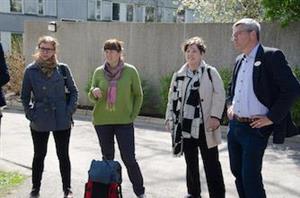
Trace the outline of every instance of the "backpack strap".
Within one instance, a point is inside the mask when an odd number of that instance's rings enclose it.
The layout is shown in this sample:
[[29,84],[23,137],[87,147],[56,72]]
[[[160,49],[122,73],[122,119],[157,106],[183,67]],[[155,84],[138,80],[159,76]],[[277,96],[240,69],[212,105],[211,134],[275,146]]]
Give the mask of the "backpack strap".
[[67,87],[67,81],[66,66],[64,65],[59,65],[58,67],[60,71],[60,72],[63,76],[65,86],[65,90],[66,94],[70,92],[69,91]]
[[210,81],[213,82],[212,79],[211,73],[211,69],[209,68],[207,68],[207,70],[208,76]]
[[[211,82],[212,83],[213,82],[212,79],[211,72],[211,68],[208,67],[206,71],[207,71],[209,79]],[[202,67],[201,70],[202,75],[204,73],[204,69],[206,68]]]
[[[62,65],[58,65],[58,67],[60,71],[60,72],[63,76],[64,82],[65,92],[65,96],[67,104],[69,103],[70,99],[70,92],[68,88],[67,87],[67,77],[66,70],[67,70],[66,66],[61,64]],[[74,125],[74,121],[72,115],[71,117],[71,121],[72,125]]]
[[60,65],[58,66],[60,71],[60,72],[63,76],[65,84],[66,87],[67,80],[66,69],[64,65]]

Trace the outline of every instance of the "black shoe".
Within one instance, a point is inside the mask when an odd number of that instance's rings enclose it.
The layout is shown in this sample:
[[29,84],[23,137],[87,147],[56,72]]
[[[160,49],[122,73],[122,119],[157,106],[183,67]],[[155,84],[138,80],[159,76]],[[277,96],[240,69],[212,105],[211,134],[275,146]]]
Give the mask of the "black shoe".
[[38,198],[39,196],[39,189],[33,188],[30,193],[30,198]]
[[73,198],[73,194],[70,188],[69,188],[65,190],[64,191],[64,198]]

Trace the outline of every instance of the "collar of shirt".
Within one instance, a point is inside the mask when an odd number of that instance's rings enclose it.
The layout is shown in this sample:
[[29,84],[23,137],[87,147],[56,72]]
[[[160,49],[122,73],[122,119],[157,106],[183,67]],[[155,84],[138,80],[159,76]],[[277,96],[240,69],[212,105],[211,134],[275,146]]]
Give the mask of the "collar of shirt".
[[198,70],[194,70],[192,71],[189,67],[187,70],[187,76],[191,78],[193,78],[196,74],[197,76],[199,71]]
[[251,51],[248,55],[244,54],[244,56],[246,60],[250,60],[253,59],[254,60],[257,53],[257,51],[259,46],[259,42]]

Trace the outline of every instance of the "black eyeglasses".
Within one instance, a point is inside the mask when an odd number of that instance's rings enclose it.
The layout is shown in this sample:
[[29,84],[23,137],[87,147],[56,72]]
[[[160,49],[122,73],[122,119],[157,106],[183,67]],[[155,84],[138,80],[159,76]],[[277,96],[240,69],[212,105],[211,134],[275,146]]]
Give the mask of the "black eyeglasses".
[[51,51],[55,51],[55,49],[53,48],[49,48],[39,47],[39,50],[42,52],[46,52],[47,53]]

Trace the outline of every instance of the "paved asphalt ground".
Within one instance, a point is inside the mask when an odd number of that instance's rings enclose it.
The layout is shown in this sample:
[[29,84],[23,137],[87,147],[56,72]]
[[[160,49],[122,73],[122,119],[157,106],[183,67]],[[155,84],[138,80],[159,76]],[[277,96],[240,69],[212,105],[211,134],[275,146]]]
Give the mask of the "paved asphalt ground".
[[[141,117],[139,117],[135,124],[136,156],[141,168],[144,178],[147,196],[147,198],[181,198],[186,194],[185,177],[185,167],[184,158],[173,158],[170,151],[171,147],[170,134],[164,131],[163,126],[163,120]],[[18,171],[28,176],[25,182],[20,186],[12,190],[5,198],[29,198],[28,194],[31,188],[31,164],[33,153],[33,147],[30,132],[28,127],[29,123],[21,110],[10,109],[6,109],[2,120],[0,150],[0,170],[13,171]],[[263,174],[266,191],[269,198],[300,198],[300,137],[296,137],[288,140],[285,145],[275,146],[270,142],[265,154],[263,168]],[[96,134],[90,120],[91,116],[77,113],[75,117],[75,127],[73,128],[70,143],[70,154],[72,166],[72,185],[75,198],[83,198],[84,185],[87,180],[87,172],[92,159],[101,159],[101,155]],[[41,198],[63,198],[58,165],[53,138],[54,137],[50,136],[48,147],[48,153],[45,162],[45,168],[41,190]],[[234,198],[238,197],[235,189],[234,180],[230,172],[226,139],[226,127],[224,127],[224,139],[223,144],[219,146],[220,156],[226,187],[226,198]],[[122,185],[124,198],[135,198],[126,171],[123,164],[123,181]],[[201,165],[202,194],[204,198],[209,198],[202,166]],[[120,160],[120,155],[116,147],[116,160]]]

